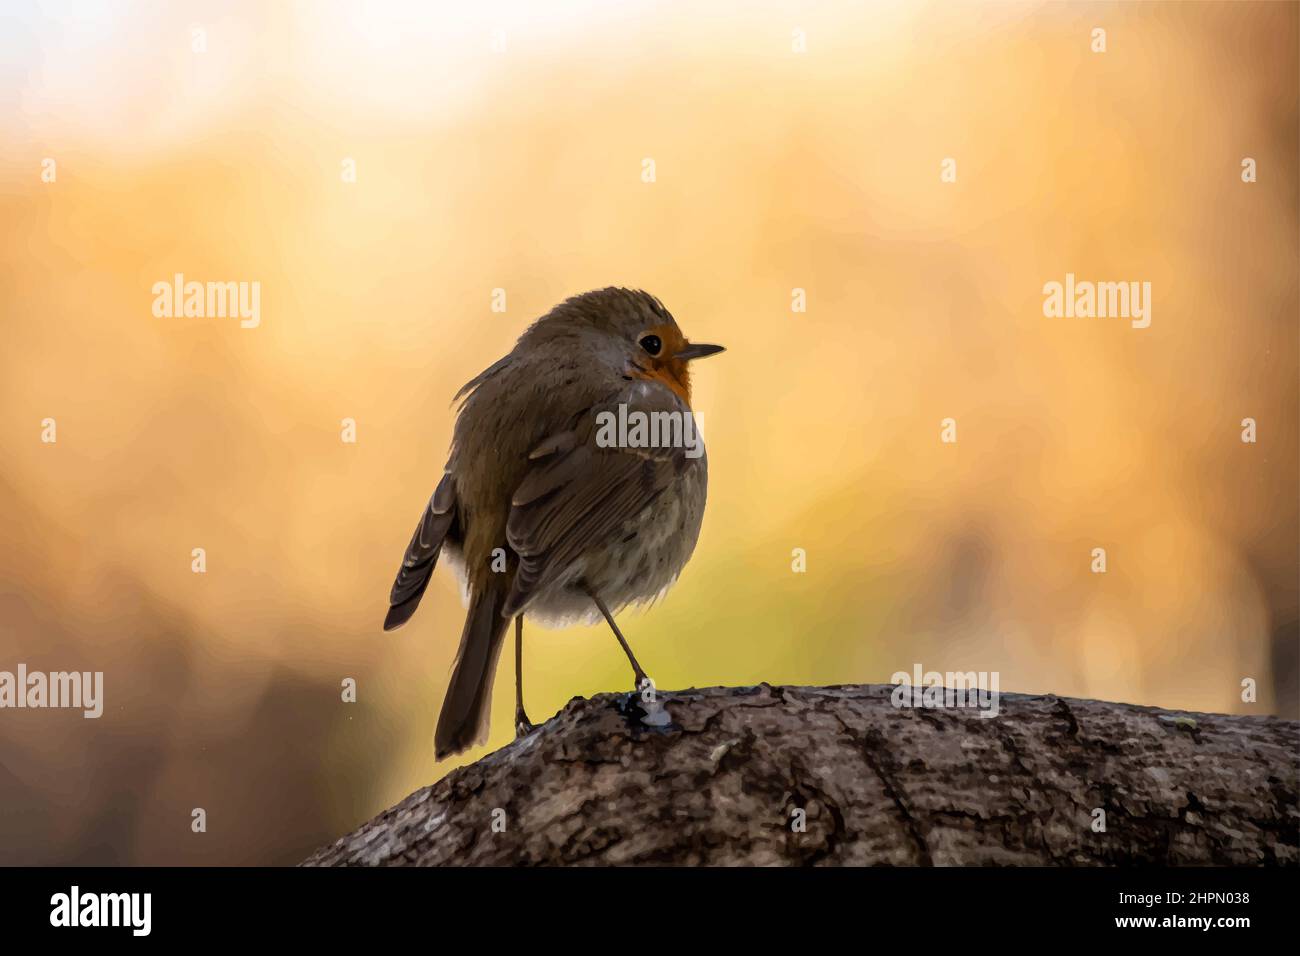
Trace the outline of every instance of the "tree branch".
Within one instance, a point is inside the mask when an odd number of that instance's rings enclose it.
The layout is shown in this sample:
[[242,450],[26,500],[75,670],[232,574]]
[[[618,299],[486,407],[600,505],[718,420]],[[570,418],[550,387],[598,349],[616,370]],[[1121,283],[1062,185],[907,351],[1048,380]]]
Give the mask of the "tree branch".
[[1300,723],[1275,718],[1196,714],[1088,700],[1003,693],[998,717],[984,718],[972,709],[898,708],[891,703],[892,686],[760,687],[659,692],[671,724],[626,693],[575,699],[537,731],[417,792],[306,861],[304,865],[829,864],[971,865],[1298,864],[1297,756]]

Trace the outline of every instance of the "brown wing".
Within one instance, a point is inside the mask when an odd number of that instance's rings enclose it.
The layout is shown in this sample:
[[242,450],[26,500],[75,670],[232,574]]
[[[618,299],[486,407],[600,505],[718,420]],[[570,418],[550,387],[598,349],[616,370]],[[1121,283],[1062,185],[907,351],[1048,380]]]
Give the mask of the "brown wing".
[[428,584],[443,544],[455,518],[455,493],[451,475],[445,473],[429,502],[412,536],[390,593],[390,608],[384,621],[384,630],[391,630],[402,625],[413,615]]
[[507,617],[522,612],[531,597],[564,573],[576,557],[618,533],[622,525],[650,505],[688,469],[699,464],[680,447],[654,447],[636,448],[600,447],[597,440],[601,412],[617,415],[619,402],[627,404],[628,412],[690,412],[667,388],[636,383],[616,399],[581,415],[572,429],[550,437],[530,454],[531,467],[514,493],[507,525],[507,542],[520,559],[511,592],[501,613]]

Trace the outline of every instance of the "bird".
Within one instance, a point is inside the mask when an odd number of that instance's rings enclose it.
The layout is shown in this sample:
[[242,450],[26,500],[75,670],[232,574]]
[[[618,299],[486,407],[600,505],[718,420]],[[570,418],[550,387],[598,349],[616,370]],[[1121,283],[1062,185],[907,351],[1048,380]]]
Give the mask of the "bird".
[[[552,627],[606,621],[631,664],[636,689],[653,686],[614,619],[620,609],[654,602],[672,586],[693,553],[701,529],[707,493],[707,457],[697,430],[691,409],[690,362],[724,351],[720,345],[690,343],[659,299],[642,290],[609,287],[570,297],[528,326],[510,352],[466,383],[452,399],[459,404],[446,466],[410,539],[390,593],[384,631],[402,626],[415,613],[441,555],[458,575],[468,612],[434,736],[437,761],[486,742],[494,676],[509,623],[515,626],[516,737],[532,732],[522,698],[523,618]],[[664,423],[657,436],[611,426],[619,417]],[[665,423],[683,421],[681,432]]]

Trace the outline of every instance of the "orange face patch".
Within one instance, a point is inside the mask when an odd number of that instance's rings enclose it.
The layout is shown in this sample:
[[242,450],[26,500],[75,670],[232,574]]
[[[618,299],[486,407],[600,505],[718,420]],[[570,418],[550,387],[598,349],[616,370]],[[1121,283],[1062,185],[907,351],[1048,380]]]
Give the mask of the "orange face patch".
[[648,328],[638,336],[638,340],[649,334],[660,337],[662,347],[657,357],[643,351],[634,361],[631,373],[634,377],[658,382],[666,386],[689,407],[690,403],[690,392],[689,373],[686,361],[672,357],[688,344],[675,325],[664,324]]

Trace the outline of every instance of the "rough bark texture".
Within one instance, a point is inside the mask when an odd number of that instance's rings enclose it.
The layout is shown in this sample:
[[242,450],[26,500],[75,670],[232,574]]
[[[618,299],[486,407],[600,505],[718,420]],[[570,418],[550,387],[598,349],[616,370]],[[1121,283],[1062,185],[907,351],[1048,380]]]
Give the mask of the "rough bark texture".
[[[305,861],[309,865],[755,864],[760,865],[1143,864],[1294,865],[1298,862],[1297,755],[1300,724],[1276,718],[1194,714],[1088,700],[1002,694],[997,718],[981,718],[976,710],[894,707],[891,686],[713,688],[659,694],[672,722],[658,727],[631,694],[575,699],[537,731],[425,788]],[[1094,810],[1105,810],[1105,832],[1094,832]]]

